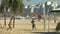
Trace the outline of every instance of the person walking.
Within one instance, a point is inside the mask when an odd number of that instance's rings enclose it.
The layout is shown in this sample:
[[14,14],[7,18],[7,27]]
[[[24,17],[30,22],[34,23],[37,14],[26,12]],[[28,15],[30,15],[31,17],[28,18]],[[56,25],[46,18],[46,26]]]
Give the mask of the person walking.
[[12,24],[13,23],[9,22],[7,30],[11,29],[10,30],[11,32],[12,29]]

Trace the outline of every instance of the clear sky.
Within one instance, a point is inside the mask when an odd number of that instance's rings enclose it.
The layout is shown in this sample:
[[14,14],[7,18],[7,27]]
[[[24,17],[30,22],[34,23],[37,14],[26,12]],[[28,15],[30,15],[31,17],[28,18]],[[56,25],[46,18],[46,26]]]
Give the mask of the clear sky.
[[[60,0],[32,0],[29,2],[25,0],[23,0],[24,5],[34,5],[45,2],[46,1],[57,1],[60,5]],[[0,1],[1,3],[1,0]]]
[[26,5],[35,5],[39,3],[42,3],[46,1],[57,1],[60,5],[60,0],[32,0],[29,2],[25,0],[22,2]]

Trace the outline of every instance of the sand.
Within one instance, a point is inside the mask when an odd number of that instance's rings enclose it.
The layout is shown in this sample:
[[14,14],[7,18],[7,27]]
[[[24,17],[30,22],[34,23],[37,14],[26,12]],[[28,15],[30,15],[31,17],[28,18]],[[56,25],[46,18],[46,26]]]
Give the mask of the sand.
[[[31,25],[32,27],[31,20],[32,19],[16,19],[15,22],[15,28],[12,29],[12,31],[8,30],[7,32],[8,25],[6,27],[2,28],[0,28],[0,34],[35,34],[31,32],[35,32],[31,30],[33,29],[32,28]],[[34,31],[37,32],[44,32],[44,24],[43,20],[40,20],[38,23],[38,20],[34,20],[37,22],[35,22],[37,30]],[[55,29],[57,24],[53,22],[53,21],[52,19],[49,23],[49,32],[55,32]],[[46,20],[45,25],[45,32],[48,32],[48,20]],[[4,22],[3,20],[0,20],[0,26],[4,27],[3,26]],[[7,24],[9,23],[9,19],[7,19]]]

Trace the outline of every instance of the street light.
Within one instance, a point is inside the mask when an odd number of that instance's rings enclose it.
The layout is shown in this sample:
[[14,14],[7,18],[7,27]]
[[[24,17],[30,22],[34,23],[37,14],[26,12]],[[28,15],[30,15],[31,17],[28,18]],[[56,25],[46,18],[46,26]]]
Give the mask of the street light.
[[43,12],[44,24],[44,33],[46,28],[45,27],[45,22],[46,18],[44,17],[46,17],[45,12],[45,3],[43,3]]
[[26,9],[29,7],[27,6],[23,7]]
[[49,31],[49,9],[51,4],[50,0],[49,2],[47,2],[48,7],[49,5],[47,14],[48,20],[48,33]]
[[48,0],[47,5],[51,5],[51,2],[49,1]]

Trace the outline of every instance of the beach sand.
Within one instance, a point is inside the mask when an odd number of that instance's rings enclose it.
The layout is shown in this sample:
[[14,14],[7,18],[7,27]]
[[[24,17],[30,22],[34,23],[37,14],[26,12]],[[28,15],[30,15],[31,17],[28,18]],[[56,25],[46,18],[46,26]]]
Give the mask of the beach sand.
[[[35,20],[36,22],[35,21],[37,30],[35,30],[35,33],[34,32],[33,30],[32,32],[32,28],[31,19],[16,19],[15,22],[15,28],[12,29],[12,31],[8,30],[7,32],[8,25],[4,28],[0,28],[0,34],[34,34],[36,33],[36,32],[40,34],[39,32],[44,32],[44,24],[43,20],[40,20],[38,23],[38,20]],[[55,29],[57,24],[53,22],[53,21],[52,19],[49,23],[49,32],[55,32]],[[46,20],[45,25],[45,30],[46,28],[45,32],[48,32],[48,20]],[[0,20],[0,24],[2,24],[0,26],[3,26],[4,22],[4,20]],[[9,23],[9,19],[7,19],[7,25]]]

